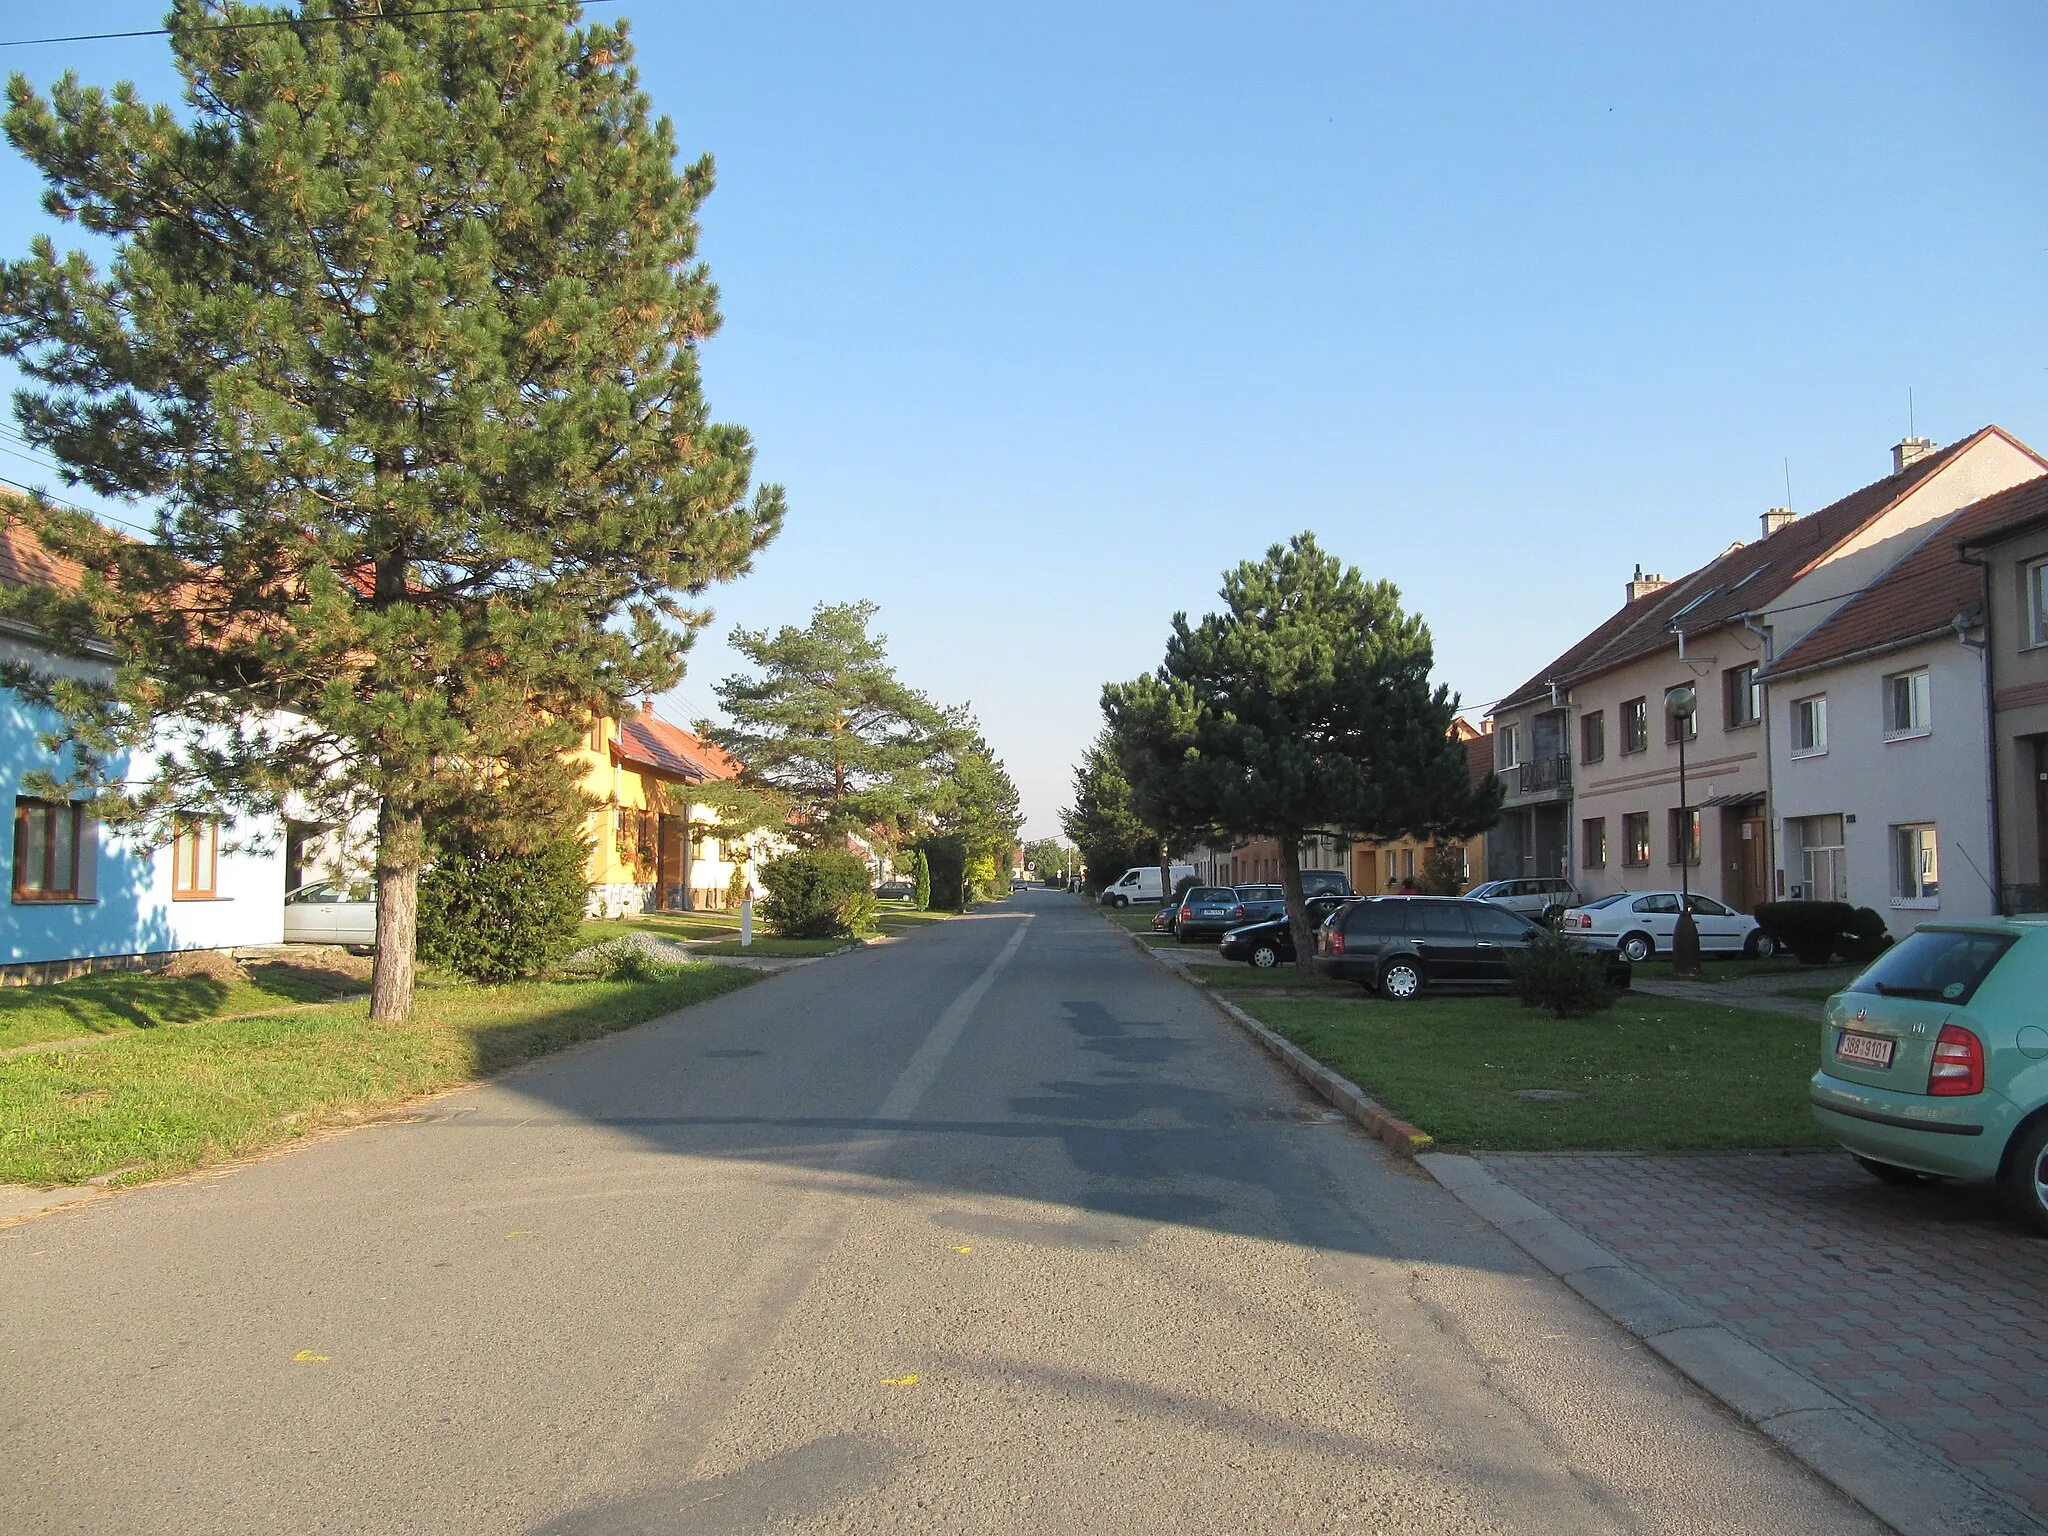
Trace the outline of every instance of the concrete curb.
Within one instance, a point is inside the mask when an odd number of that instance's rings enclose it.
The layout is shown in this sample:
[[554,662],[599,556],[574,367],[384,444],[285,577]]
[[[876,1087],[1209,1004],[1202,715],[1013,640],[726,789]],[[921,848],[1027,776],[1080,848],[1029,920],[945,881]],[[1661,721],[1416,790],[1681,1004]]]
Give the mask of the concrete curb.
[[1141,936],[1111,922],[1113,926],[1156,965],[1190,985],[1221,1014],[1241,1028],[1328,1103],[1351,1117],[1382,1143],[1410,1158],[1434,1145],[1432,1136],[1393,1114],[1350,1081],[1319,1062],[1201,982],[1186,969],[1162,959]]
[[1775,1444],[1902,1536],[2044,1536],[2048,1527],[1941,1459],[1917,1447],[1646,1277],[1557,1216],[1505,1185],[1473,1157],[1424,1152],[1416,1160],[1451,1195],[1480,1215],[1573,1290]]

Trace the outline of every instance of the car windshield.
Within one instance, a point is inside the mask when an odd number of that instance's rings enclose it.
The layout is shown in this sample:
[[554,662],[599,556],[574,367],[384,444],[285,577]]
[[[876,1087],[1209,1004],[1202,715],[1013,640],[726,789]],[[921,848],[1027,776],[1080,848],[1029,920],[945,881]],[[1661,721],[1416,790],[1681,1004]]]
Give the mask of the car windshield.
[[1261,886],[1235,887],[1236,896],[1241,900],[1250,901],[1279,900],[1283,898],[1283,889],[1279,886]]
[[1214,903],[1221,902],[1234,902],[1236,898],[1234,890],[1227,888],[1195,888],[1188,893],[1186,900],[1190,902]]
[[1849,985],[1845,991],[1967,1005],[1980,985],[2015,941],[2012,935],[1984,932],[1920,929],[1888,950]]
[[1584,903],[1580,910],[1602,910],[1615,904],[1625,899],[1621,893],[1600,898]]

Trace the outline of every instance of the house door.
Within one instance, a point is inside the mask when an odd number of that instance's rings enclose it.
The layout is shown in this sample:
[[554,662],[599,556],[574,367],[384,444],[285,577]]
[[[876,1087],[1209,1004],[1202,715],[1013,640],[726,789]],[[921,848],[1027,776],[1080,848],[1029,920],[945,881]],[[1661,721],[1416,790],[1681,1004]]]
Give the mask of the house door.
[[1737,829],[1736,883],[1729,895],[1738,912],[1753,913],[1758,905],[1768,899],[1768,860],[1766,856],[1766,822],[1759,818],[1742,818]]
[[686,832],[684,818],[662,813],[658,825],[657,879],[656,905],[661,909],[676,910],[685,905],[684,866],[684,840]]

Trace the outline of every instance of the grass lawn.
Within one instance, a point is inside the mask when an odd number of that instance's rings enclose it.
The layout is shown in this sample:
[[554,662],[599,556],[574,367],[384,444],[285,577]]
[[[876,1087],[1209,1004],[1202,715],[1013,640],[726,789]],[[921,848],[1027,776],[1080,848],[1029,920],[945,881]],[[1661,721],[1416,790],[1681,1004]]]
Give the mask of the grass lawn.
[[275,1010],[282,1005],[328,1001],[363,989],[334,976],[284,965],[254,969],[247,981],[222,981],[197,975],[174,978],[138,972],[89,976],[53,985],[0,989],[0,1050],[32,1044]]
[[593,944],[642,932],[682,941],[728,938],[739,933],[740,919],[738,912],[701,911],[648,913],[620,919],[588,919],[579,928],[580,943]]
[[131,1183],[249,1154],[381,1111],[412,1096],[445,1089],[747,985],[758,975],[742,968],[695,966],[657,982],[546,981],[491,988],[455,984],[421,988],[412,1021],[394,1026],[372,1024],[362,999],[186,1029],[136,1030],[83,1048],[51,1050],[0,1060],[0,1183],[70,1184],[118,1170]]
[[946,920],[953,915],[945,912],[921,911],[913,907],[884,903],[881,909],[877,927],[884,936],[900,936]]
[[[1805,968],[1796,958],[1789,956],[1775,956],[1768,959],[1703,957],[1700,980],[1708,982],[1733,978],[1798,972]],[[1633,974],[1644,979],[1673,980],[1673,966],[1670,960],[1651,960],[1632,967]]]
[[[1806,1085],[1818,1062],[1817,1026],[1785,1015],[1675,1000],[1628,996],[1592,1019],[1560,1021],[1505,997],[1428,997],[1405,1004],[1366,999],[1350,1002],[1247,998],[1245,1009],[1449,1146],[1492,1150],[1651,1149],[1776,1147],[1827,1143],[1808,1109]],[[1523,1089],[1565,1090],[1583,1097],[1546,1103],[1516,1096]]]
[[1284,963],[1269,970],[1255,970],[1248,965],[1199,967],[1193,973],[1213,990],[1226,996],[1234,996],[1241,992],[1262,992],[1280,989],[1310,997],[1324,996],[1347,1001],[1364,1002],[1368,996],[1357,983],[1337,981]]
[[1820,1002],[1824,1002],[1843,988],[1837,987],[1784,987],[1774,989],[1774,996]]
[[737,938],[716,943],[696,945],[692,952],[720,956],[752,956],[769,958],[817,956],[845,948],[855,941],[845,938],[779,938],[757,932],[750,946],[743,946]]

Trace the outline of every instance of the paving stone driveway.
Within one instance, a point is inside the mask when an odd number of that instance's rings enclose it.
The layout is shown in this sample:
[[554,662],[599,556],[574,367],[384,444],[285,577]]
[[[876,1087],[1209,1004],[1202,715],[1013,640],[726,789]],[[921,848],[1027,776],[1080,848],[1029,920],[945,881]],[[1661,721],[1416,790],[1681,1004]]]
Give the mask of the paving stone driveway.
[[1840,1152],[1779,1154],[1574,1154],[1485,1156],[1494,1174],[1736,1331],[1878,1419],[2048,1519],[2048,1246],[2005,1218],[1988,1188],[1932,1184],[1897,1189],[1879,1184]]

